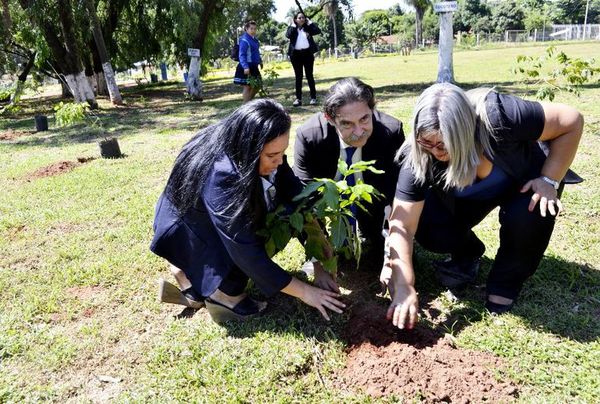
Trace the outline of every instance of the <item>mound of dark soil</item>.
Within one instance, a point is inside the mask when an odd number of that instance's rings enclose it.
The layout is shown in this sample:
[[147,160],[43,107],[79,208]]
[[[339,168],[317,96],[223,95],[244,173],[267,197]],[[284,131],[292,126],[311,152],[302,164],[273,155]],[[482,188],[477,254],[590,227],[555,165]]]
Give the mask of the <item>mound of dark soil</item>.
[[335,383],[341,388],[362,390],[371,396],[378,397],[394,394],[402,397],[430,402],[458,402],[463,403],[489,401],[494,402],[511,402],[518,396],[518,389],[512,382],[499,380],[496,371],[500,371],[503,366],[502,361],[493,355],[455,347],[451,339],[444,337],[442,333],[420,325],[412,330],[397,330],[385,317],[385,308],[369,302],[353,312],[343,334],[349,345],[347,363],[341,374],[337,375]]
[[80,157],[75,161],[61,161],[41,168],[32,173],[26,177],[29,180],[57,175],[62,174],[68,172],[81,165],[95,159],[94,157]]
[[20,137],[32,135],[36,131],[7,129],[6,131],[0,132],[0,141],[12,140],[16,139]]

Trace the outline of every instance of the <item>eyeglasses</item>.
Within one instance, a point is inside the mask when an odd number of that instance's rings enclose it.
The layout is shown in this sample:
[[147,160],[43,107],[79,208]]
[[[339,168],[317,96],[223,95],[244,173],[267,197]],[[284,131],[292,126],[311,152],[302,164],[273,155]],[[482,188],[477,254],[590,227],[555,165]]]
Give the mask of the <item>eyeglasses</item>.
[[431,143],[421,139],[417,138],[416,141],[422,147],[427,150],[432,150],[434,149],[440,152],[445,152],[446,150],[444,143],[441,141],[434,144]]

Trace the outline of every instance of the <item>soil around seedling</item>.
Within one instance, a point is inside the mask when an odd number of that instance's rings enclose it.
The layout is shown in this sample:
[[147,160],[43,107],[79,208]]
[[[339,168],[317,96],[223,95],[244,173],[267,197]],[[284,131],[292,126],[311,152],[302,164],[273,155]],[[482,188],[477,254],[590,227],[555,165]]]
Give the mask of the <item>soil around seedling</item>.
[[58,175],[71,171],[75,168],[89,162],[94,160],[96,157],[79,157],[74,161],[62,161],[45,166],[26,176],[26,180],[31,180]]
[[488,401],[493,402],[513,402],[518,396],[518,388],[514,383],[497,379],[504,366],[501,359],[490,354],[455,347],[452,337],[418,323],[414,330],[396,330],[385,317],[386,308],[373,303],[367,303],[353,310],[342,335],[348,344],[346,366],[335,378],[335,383],[340,389],[361,390],[371,396],[378,397],[393,395],[428,402],[455,402],[464,403]]

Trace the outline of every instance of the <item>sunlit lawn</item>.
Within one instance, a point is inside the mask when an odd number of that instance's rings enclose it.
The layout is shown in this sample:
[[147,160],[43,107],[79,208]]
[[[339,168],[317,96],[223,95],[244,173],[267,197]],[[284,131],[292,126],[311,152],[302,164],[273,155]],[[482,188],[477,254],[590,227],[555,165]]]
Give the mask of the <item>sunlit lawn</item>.
[[[102,129],[82,124],[66,129],[55,128],[51,110],[57,98],[28,100],[22,112],[11,118],[0,117],[0,131],[33,129],[33,111],[50,114],[50,132],[28,134],[0,142],[0,398],[0,402],[53,401],[261,402],[282,401],[369,401],[361,392],[341,391],[331,386],[332,376],[343,366],[345,345],[340,335],[346,317],[338,315],[331,325],[321,320],[316,311],[284,295],[272,300],[272,308],[264,317],[225,329],[212,323],[204,309],[192,314],[176,306],[161,304],[156,300],[157,278],[170,277],[165,262],[148,252],[154,206],[181,145],[197,130],[223,116],[240,104],[241,92],[228,78],[212,78],[205,83],[206,99],[201,104],[184,100],[182,84],[124,89],[127,106],[113,109],[106,100],[100,100]],[[561,93],[556,100],[576,106],[585,115],[586,125],[581,147],[573,168],[587,180],[583,184],[567,187],[562,199],[567,211],[560,218],[541,267],[526,287],[513,313],[496,319],[485,314],[479,292],[473,290],[464,301],[449,303],[434,280],[427,253],[417,250],[417,286],[422,296],[442,301],[446,314],[461,313],[461,319],[448,329],[463,347],[490,352],[507,359],[509,377],[521,387],[520,401],[597,401],[600,397],[600,166],[600,88],[597,84],[586,87],[579,98]],[[317,63],[315,70],[319,97],[339,78],[355,75],[375,87],[381,109],[401,119],[409,133],[411,110],[417,95],[436,78],[437,53]],[[532,90],[517,82],[510,72],[517,54],[541,55],[543,47],[466,51],[454,55],[455,78],[463,87],[495,86],[500,90],[531,97]],[[37,169],[60,161],[99,156],[97,142],[104,132],[118,137],[125,158],[111,161],[97,158],[65,174],[43,178],[31,177]],[[318,108],[312,107],[293,108],[293,73],[287,66],[270,93],[291,110],[294,129]],[[479,279],[482,284],[498,244],[495,214],[476,229],[487,246],[484,270]],[[277,259],[287,269],[298,272],[304,255],[294,242]],[[596,56],[600,47],[597,42],[562,47],[569,56]],[[375,295],[377,277],[374,273],[362,287],[364,294]],[[356,288],[351,273],[341,284],[348,289]]]

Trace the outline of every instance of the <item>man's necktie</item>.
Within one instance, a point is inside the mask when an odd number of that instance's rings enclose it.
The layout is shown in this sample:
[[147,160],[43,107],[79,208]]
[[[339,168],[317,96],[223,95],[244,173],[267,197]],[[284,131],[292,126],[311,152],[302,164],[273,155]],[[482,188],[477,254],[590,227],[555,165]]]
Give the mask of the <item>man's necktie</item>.
[[[349,168],[352,163],[352,158],[356,150],[356,147],[345,147],[346,155],[346,162]],[[348,218],[349,222],[352,226],[355,231],[356,229],[356,220],[355,220],[357,212],[357,208],[355,205],[351,205],[350,209],[354,217],[355,218]],[[356,183],[355,176],[356,175],[352,174],[346,177],[346,181],[349,186],[354,186]]]
[[[345,149],[346,153],[346,162],[349,168],[352,164],[352,158],[356,150],[356,147],[348,147]],[[352,174],[346,178],[348,185],[352,186],[356,183],[354,174]]]

